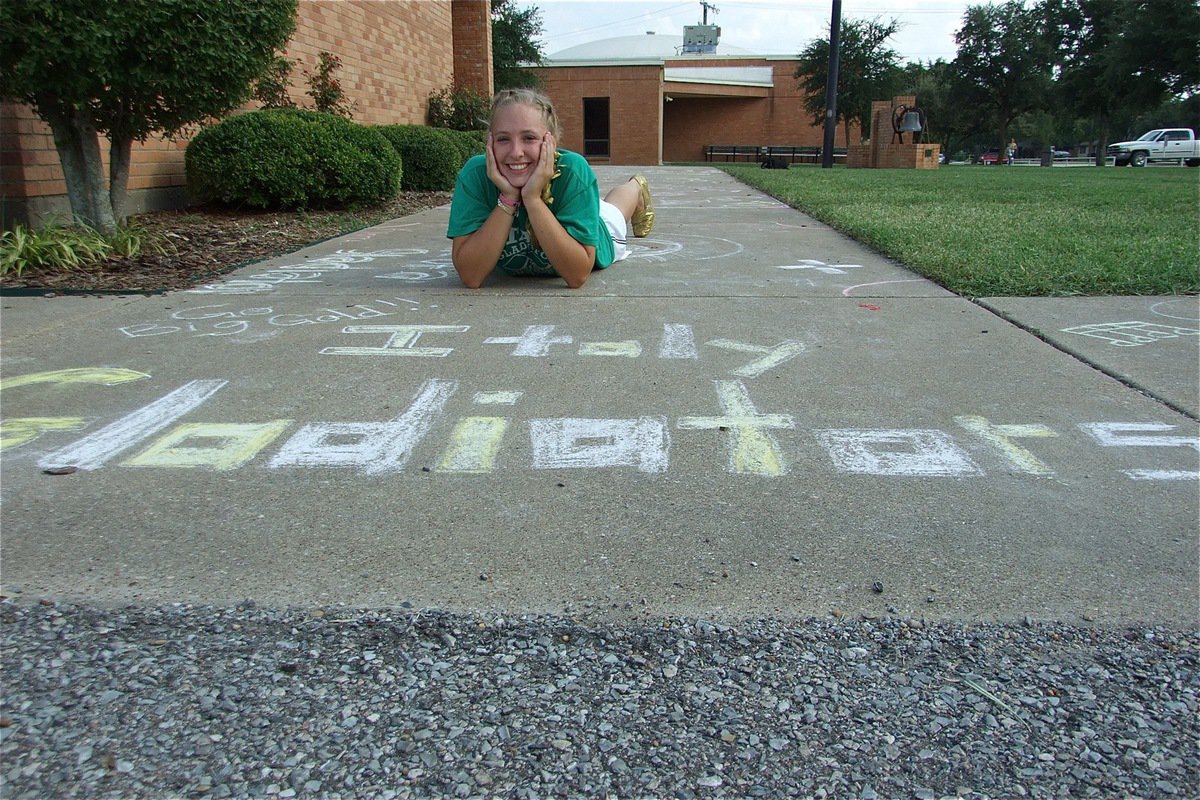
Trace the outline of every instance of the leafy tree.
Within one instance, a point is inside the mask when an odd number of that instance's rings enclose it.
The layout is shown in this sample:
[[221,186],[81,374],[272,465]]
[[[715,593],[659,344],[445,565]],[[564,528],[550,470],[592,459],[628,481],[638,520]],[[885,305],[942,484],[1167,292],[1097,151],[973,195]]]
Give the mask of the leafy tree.
[[997,133],[1001,144],[1007,141],[1009,124],[1023,113],[1043,108],[1048,104],[1055,50],[1041,6],[1027,10],[1021,0],[1010,0],[1002,5],[972,6],[965,12],[962,26],[955,37],[958,48],[954,64],[955,71],[953,101],[961,109],[968,110],[963,124],[979,132],[990,131]]
[[540,65],[544,57],[538,37],[543,33],[540,9],[534,6],[522,9],[517,8],[514,0],[492,0],[491,11],[492,22],[493,80],[496,89],[530,87],[536,87],[541,84],[536,75],[519,65],[523,64]]
[[[123,219],[132,141],[145,141],[151,134],[173,135],[192,125],[239,107],[250,97],[252,81],[265,72],[294,29],[297,0],[108,0],[55,0],[51,2],[0,2],[0,96],[29,104],[50,125],[66,180],[75,219],[108,233]],[[107,192],[101,164],[99,133],[110,139],[110,168]]]
[[1096,164],[1103,164],[1111,131],[1118,122],[1160,107],[1171,97],[1193,94],[1200,88],[1200,63],[1196,58],[1196,42],[1200,40],[1200,9],[1194,0],[1156,0],[1152,3],[1132,0],[1047,0],[1047,14],[1058,34],[1060,60],[1057,87],[1062,103],[1093,123],[1097,141]]
[[[871,124],[871,105],[873,101],[887,99],[895,95],[901,76],[898,53],[885,44],[899,29],[899,22],[893,19],[886,23],[876,18],[872,20],[843,20],[839,32],[839,63],[837,87],[837,124],[858,122],[861,137],[869,136]],[[795,75],[807,95],[804,105],[815,125],[824,125],[826,112],[825,95],[829,64],[829,38],[813,40],[798,56],[799,62]],[[849,132],[847,128],[846,136],[849,147]]]
[[924,140],[941,142],[947,156],[962,146],[966,132],[959,123],[959,116],[950,96],[952,84],[952,65],[941,59],[925,64],[910,62],[903,69],[896,94],[910,94],[917,97],[918,104],[926,114],[927,129],[921,135]]

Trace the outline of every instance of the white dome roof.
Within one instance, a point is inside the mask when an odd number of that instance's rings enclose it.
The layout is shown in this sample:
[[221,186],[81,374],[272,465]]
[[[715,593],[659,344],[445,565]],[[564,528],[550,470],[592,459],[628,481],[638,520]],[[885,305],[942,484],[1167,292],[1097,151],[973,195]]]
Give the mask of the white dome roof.
[[[683,34],[669,35],[645,34],[640,35],[609,38],[567,48],[546,56],[544,61],[549,63],[558,62],[648,60],[656,60],[679,58],[683,45]],[[721,42],[716,45],[715,56],[754,56],[753,52]]]

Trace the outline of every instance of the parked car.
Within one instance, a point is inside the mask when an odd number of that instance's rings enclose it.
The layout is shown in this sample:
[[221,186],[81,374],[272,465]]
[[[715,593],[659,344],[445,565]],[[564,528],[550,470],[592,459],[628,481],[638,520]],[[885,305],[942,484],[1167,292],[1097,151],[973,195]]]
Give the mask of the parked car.
[[1069,151],[1051,147],[1053,159],[1063,159],[1071,157],[1071,155]]
[[993,165],[1006,163],[1007,159],[999,148],[991,148],[981,155],[977,162],[984,165]]

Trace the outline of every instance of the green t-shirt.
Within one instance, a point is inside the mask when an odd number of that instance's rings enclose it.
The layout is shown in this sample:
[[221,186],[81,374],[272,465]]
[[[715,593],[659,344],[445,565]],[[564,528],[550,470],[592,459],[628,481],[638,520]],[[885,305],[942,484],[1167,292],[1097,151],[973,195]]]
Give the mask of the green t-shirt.
[[[586,159],[574,152],[559,149],[558,177],[551,181],[551,211],[570,236],[581,244],[595,247],[595,268],[607,268],[614,260],[614,249],[612,239],[599,213],[600,196],[597,179]],[[452,201],[447,236],[452,239],[473,233],[482,226],[498,202],[499,190],[487,177],[485,155],[477,155],[468,160],[458,175]],[[502,273],[520,276],[552,276],[557,274],[543,251],[532,244],[526,210],[523,206],[518,208],[509,236],[496,267]]]

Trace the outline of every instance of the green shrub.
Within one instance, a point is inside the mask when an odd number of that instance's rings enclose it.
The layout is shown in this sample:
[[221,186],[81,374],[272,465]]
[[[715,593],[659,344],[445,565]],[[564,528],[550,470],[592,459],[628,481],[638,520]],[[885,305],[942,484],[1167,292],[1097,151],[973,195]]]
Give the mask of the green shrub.
[[465,131],[486,129],[492,99],[470,88],[459,87],[453,89],[445,88],[431,93],[428,98],[428,122],[430,126]]
[[448,191],[453,189],[462,160],[460,151],[444,131],[419,125],[385,125],[377,128],[388,140],[400,155],[405,167],[401,186],[404,190],[417,191]]
[[228,118],[201,131],[187,146],[185,164],[188,188],[198,200],[262,208],[285,208],[294,209],[380,203],[393,198],[399,189],[403,163],[396,151],[378,131],[331,114],[295,109],[265,109]]
[[450,138],[459,152],[463,164],[472,156],[486,152],[484,142],[475,134],[483,132],[472,132],[441,128],[437,128]]

